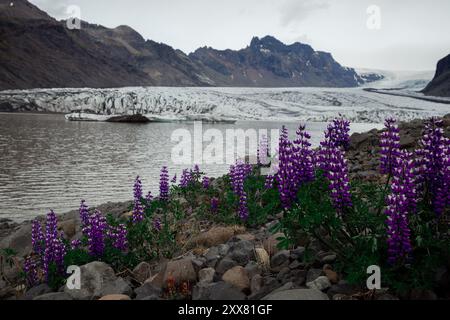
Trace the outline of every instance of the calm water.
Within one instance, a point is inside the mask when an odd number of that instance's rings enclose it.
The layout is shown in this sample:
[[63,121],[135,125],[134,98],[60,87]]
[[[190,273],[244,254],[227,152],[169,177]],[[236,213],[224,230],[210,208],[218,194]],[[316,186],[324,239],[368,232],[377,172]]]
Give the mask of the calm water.
[[[110,201],[123,201],[132,199],[132,187],[134,179],[137,175],[141,175],[145,190],[157,193],[160,167],[168,164],[170,176],[177,173],[178,177],[185,166],[171,164],[171,152],[176,143],[171,141],[171,134],[175,129],[185,128],[193,132],[193,123],[183,123],[120,124],[87,122],[67,122],[62,115],[32,114],[0,114],[0,218],[11,218],[18,221],[32,218],[53,209],[59,214],[77,208],[81,198],[86,199],[90,205],[96,205]],[[215,128],[224,132],[228,128],[247,128],[264,129],[279,128],[282,123],[260,122],[239,122],[235,125],[225,124],[204,124],[202,129]],[[313,143],[317,145],[326,126],[326,123],[311,123],[306,126],[313,136]],[[228,171],[228,165],[202,165],[201,170],[212,176],[218,176]],[[380,125],[362,124],[355,124],[351,127],[353,132],[367,131]],[[297,126],[295,122],[286,125],[293,132]]]

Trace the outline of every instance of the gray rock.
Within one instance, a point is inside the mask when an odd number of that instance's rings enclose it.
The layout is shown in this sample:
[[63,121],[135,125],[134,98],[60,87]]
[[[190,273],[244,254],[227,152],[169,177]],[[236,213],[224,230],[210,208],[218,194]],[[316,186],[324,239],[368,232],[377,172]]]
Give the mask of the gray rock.
[[113,294],[121,294],[130,295],[132,294],[132,290],[129,284],[122,278],[117,278],[112,268],[104,262],[92,262],[81,267],[81,289],[70,289],[66,287],[64,288],[64,292],[76,300],[88,300],[97,299],[106,295]]
[[17,256],[22,257],[26,256],[30,254],[32,250],[31,235],[31,231],[32,227],[30,223],[28,223],[23,225],[18,229],[5,238],[0,242],[0,248],[9,248],[13,250],[17,253]]
[[205,283],[209,283],[213,282],[214,276],[216,271],[212,268],[207,268],[200,270],[199,273],[198,272],[199,282]]
[[195,269],[198,270],[199,270],[205,267],[206,265],[206,258],[200,257],[201,258],[196,258],[192,260],[192,263]]
[[198,283],[193,289],[193,294],[192,299],[195,300],[244,300],[246,296],[239,289],[234,287],[230,284],[223,282],[218,282],[216,283],[212,283],[208,284],[204,283]]
[[291,289],[293,290],[280,291],[266,296],[261,300],[329,300],[327,295],[318,290],[312,289]]
[[251,300],[259,300],[265,296],[269,294],[278,288],[282,286],[281,285],[275,278],[271,277],[265,277],[263,280],[263,284],[262,288],[258,291],[257,292],[253,292],[248,298]]
[[149,279],[151,276],[152,275],[151,270],[151,266],[146,262],[140,262],[133,270],[133,274],[136,279],[137,280],[141,283],[145,282],[145,280]]
[[64,292],[57,292],[53,293],[50,293],[35,297],[33,300],[48,301],[62,301],[73,300],[73,297],[70,295]]
[[207,251],[204,255],[204,256],[207,260],[207,262],[211,260],[218,260],[220,257],[219,251],[218,247],[212,247],[207,250]]
[[214,268],[221,257],[219,253],[219,251],[218,247],[211,247],[206,253],[204,256],[206,260],[206,266]]
[[119,277],[117,279],[111,282],[107,283],[104,284],[102,291],[102,296],[114,294],[121,294],[125,295],[130,296],[132,295],[133,291],[129,282],[123,278]]
[[323,291],[331,287],[331,283],[327,277],[325,276],[321,276],[316,279],[310,282],[307,282],[306,286],[311,289],[315,289],[321,291]]
[[41,284],[39,285],[34,287],[27,291],[23,297],[21,298],[24,300],[32,300],[36,297],[53,292],[53,290],[46,284]]
[[216,272],[219,274],[223,274],[228,270],[232,268],[237,265],[238,265],[235,261],[227,257],[225,257],[217,264],[216,268]]
[[152,296],[156,296],[157,298],[161,295],[162,291],[161,288],[154,286],[150,283],[145,283],[145,284],[135,290],[136,298],[136,300],[146,300],[146,298]]
[[289,261],[290,253],[288,250],[284,250],[277,252],[271,259],[271,269],[275,272],[279,272],[282,268],[287,266],[289,265]]
[[297,269],[305,266],[304,265],[302,262],[301,262],[297,260],[293,261],[290,265],[289,263],[289,268],[292,269]]
[[264,282],[264,281],[263,277],[259,274],[256,274],[251,278],[250,287],[252,293],[256,293],[260,291],[263,286]]
[[250,261],[250,257],[246,251],[237,249],[238,250],[233,250],[229,255],[228,253],[227,257],[237,262],[239,266],[244,266]]
[[292,282],[288,282],[286,283],[282,286],[273,291],[272,291],[271,295],[272,294],[283,291],[290,290],[295,288],[295,284]]
[[228,253],[230,249],[230,246],[227,244],[222,244],[217,247],[218,249],[218,254],[222,257],[226,256]]
[[288,267],[283,267],[279,272],[277,276],[277,280],[283,284],[287,282],[289,282],[291,269]]
[[292,250],[291,251],[291,258],[295,260],[303,261],[305,252],[305,248],[303,247],[297,247],[296,249]]
[[323,273],[322,269],[318,269],[312,268],[308,270],[306,277],[306,282],[310,282],[315,280],[316,279],[320,276],[322,276]]
[[337,258],[338,257],[334,254],[329,254],[331,255],[327,255],[321,258],[321,263],[324,264],[331,264],[335,262]]
[[254,261],[250,261],[245,267],[245,269],[250,278],[254,277],[255,275],[260,274],[262,273],[262,269],[260,265],[256,262]]

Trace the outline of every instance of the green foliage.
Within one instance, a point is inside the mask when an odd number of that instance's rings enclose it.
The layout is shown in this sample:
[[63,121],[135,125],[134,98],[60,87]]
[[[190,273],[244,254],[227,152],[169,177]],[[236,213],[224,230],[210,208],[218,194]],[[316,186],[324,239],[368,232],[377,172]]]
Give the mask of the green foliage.
[[338,256],[337,270],[345,274],[348,281],[357,284],[363,284],[367,278],[367,266],[377,265],[382,268],[382,280],[384,285],[400,292],[415,288],[432,288],[434,273],[437,267],[444,265],[449,261],[450,251],[450,243],[448,235],[448,224],[438,221],[429,206],[420,201],[418,213],[410,217],[410,227],[413,238],[413,249],[412,260],[395,266],[386,265],[387,255],[385,215],[384,200],[387,196],[387,187],[378,184],[359,181],[353,181],[351,188],[353,206],[346,211],[342,216],[337,215],[330,198],[327,181],[320,172],[316,172],[316,180],[301,187],[298,194],[298,202],[289,210],[285,212],[279,224],[271,232],[283,231],[286,237],[279,245],[285,248],[300,244],[308,245],[307,240],[316,239],[326,248],[335,252]]

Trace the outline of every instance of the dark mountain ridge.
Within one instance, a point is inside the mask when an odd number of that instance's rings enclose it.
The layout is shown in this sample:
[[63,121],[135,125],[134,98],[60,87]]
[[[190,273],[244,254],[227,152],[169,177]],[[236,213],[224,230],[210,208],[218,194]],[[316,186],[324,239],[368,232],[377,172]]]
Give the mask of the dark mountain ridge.
[[337,63],[329,53],[316,51],[308,45],[299,43],[286,45],[273,37],[253,38],[249,46],[240,50],[219,50],[203,47],[188,55],[165,44],[144,39],[139,33],[127,26],[122,26],[112,29],[82,21],[81,30],[68,30],[65,21],[58,21],[25,0],[0,0],[0,89],[18,89],[64,87],[91,87],[95,88],[133,86],[230,86],[271,87],[317,86],[338,87],[353,87],[365,82],[353,69],[344,67]]
[[427,95],[437,96],[450,97],[450,54],[438,62],[435,75],[432,81],[426,87],[423,92]]

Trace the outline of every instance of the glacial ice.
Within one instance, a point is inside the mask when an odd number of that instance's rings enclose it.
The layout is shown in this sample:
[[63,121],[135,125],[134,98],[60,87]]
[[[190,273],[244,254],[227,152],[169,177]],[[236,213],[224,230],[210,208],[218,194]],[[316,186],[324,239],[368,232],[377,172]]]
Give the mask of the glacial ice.
[[[365,91],[361,88],[229,88],[167,87],[129,87],[111,89],[43,89],[6,91],[0,92],[0,106],[4,103],[8,103],[10,108],[19,112],[24,105],[31,105],[37,111],[68,113],[75,110],[82,110],[101,115],[126,114],[140,113],[147,116],[154,121],[179,121],[200,119],[213,121],[230,120],[299,121],[328,121],[341,113],[352,122],[381,123],[389,115],[405,121],[417,118],[424,118],[432,116],[440,116],[450,113],[450,105],[410,98],[409,95],[421,95],[409,87],[404,96],[394,96]],[[387,85],[369,85],[376,88],[386,88]],[[421,83],[410,79],[410,84]],[[385,78],[384,83],[390,84]]]

